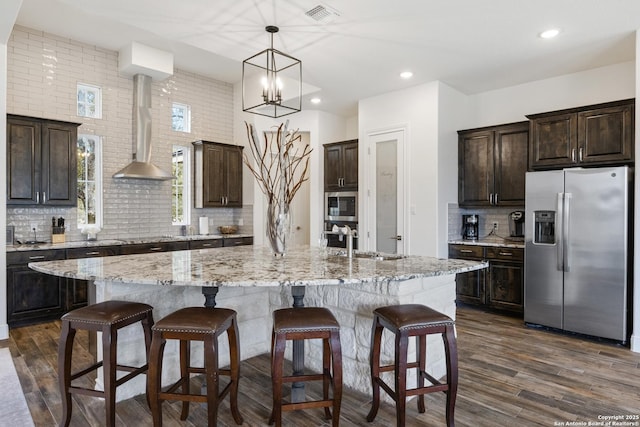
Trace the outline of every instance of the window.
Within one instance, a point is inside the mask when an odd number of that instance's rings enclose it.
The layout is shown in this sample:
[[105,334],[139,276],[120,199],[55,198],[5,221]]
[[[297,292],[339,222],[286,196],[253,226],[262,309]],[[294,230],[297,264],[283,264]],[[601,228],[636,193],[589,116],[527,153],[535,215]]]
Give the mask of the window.
[[82,228],[88,225],[102,226],[102,171],[101,138],[95,135],[79,135],[77,146],[77,185],[78,189],[77,202],[77,220],[78,228]]
[[172,182],[172,225],[188,225],[190,222],[190,196],[189,192],[190,174],[189,162],[190,154],[189,147],[179,146],[173,146],[172,155],[172,174],[176,177]]
[[100,87],[77,83],[77,115],[80,117],[101,118],[101,89]]
[[190,133],[191,116],[190,111],[190,106],[185,104],[173,103],[172,106],[172,129],[175,131]]

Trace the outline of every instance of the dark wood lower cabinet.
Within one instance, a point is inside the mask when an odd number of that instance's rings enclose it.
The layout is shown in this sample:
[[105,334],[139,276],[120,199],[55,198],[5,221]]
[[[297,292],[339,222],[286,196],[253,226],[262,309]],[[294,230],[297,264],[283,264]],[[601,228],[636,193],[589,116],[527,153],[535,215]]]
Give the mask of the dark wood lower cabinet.
[[487,303],[490,307],[518,312],[523,312],[523,294],[524,272],[522,263],[509,263],[498,261],[490,261],[488,273],[489,292],[487,298]]
[[31,262],[60,260],[65,258],[64,251],[47,250],[45,251],[29,251],[7,254],[7,322],[10,327],[26,325],[59,318],[66,311],[66,280],[59,277],[43,274],[30,269],[27,264]]
[[7,252],[7,323],[11,328],[44,322],[60,318],[66,312],[87,305],[89,300],[89,282],[82,280],[69,279],[40,273],[28,267],[28,263],[33,262],[121,255],[172,251],[213,247],[248,245],[254,244],[252,236],[231,238],[137,244],[118,246],[102,246],[47,250],[36,250]]
[[522,314],[524,307],[523,293],[524,289],[524,249],[520,248],[492,247],[476,245],[449,244],[449,258],[476,260],[489,260],[489,268],[485,270],[478,270],[456,275],[456,298],[458,302],[485,306],[501,310]]

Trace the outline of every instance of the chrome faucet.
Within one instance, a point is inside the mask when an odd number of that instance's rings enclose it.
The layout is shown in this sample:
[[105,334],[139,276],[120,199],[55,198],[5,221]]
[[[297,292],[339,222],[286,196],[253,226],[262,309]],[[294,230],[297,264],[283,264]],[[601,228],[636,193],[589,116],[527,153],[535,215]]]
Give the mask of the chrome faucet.
[[347,240],[347,245],[346,250],[348,258],[353,258],[353,237],[357,234],[357,230],[353,230],[347,225],[342,226],[344,227],[339,227],[335,224],[332,229],[333,232],[338,232],[346,236]]

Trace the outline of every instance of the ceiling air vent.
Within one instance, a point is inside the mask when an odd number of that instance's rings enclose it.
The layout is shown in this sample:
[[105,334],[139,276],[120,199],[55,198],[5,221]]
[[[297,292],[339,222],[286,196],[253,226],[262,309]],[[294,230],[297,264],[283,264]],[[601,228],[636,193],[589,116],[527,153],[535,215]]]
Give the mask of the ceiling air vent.
[[333,21],[336,17],[341,16],[336,10],[325,5],[321,4],[304,13],[308,16],[318,22],[324,23],[328,23]]

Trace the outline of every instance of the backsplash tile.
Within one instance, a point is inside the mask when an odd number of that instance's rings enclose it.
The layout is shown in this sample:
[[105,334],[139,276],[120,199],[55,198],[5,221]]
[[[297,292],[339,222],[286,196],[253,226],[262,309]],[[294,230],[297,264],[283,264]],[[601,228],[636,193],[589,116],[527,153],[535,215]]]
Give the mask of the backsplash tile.
[[[131,161],[133,152],[132,121],[133,77],[118,73],[118,52],[81,43],[62,37],[15,25],[7,46],[7,113],[83,123],[78,129],[79,134],[101,135],[103,146],[103,207],[104,223],[98,239],[114,239],[148,237],[180,234],[180,227],[171,225],[171,181],[115,180],[111,176]],[[191,142],[201,139],[233,144],[233,85],[182,70],[176,69],[170,78],[152,83],[152,162],[166,170],[170,170],[172,145],[191,146]],[[64,217],[67,230],[66,241],[83,240],[84,236],[77,229],[76,208],[7,207],[7,225],[14,225],[16,240],[33,240],[30,224],[37,223],[37,236],[39,240],[50,241],[51,217]],[[242,208],[216,209],[192,209],[191,224],[197,233],[198,216],[210,217],[210,233],[216,233],[219,225],[237,224],[242,219],[241,233],[252,234],[253,207],[249,205]],[[76,117],[76,86],[78,82],[102,87],[102,119]],[[191,133],[176,132],[171,129],[171,105],[174,101],[191,105],[192,118]]]
[[469,214],[479,214],[479,234],[480,238],[488,236],[492,229],[493,222],[498,222],[498,230],[495,234],[500,237],[510,237],[508,215],[512,212],[518,210],[524,210],[524,207],[519,207],[499,208],[495,207],[491,208],[479,208],[475,209],[461,208],[455,203],[448,203],[448,240],[460,240],[462,236],[462,215]]

